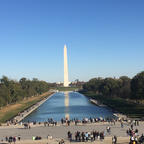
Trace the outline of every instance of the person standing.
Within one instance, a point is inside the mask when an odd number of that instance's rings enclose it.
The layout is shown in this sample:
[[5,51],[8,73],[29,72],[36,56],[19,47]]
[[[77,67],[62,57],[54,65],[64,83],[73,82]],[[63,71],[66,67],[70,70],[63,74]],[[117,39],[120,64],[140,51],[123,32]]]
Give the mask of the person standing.
[[117,144],[117,138],[118,137],[114,136],[112,138],[112,144]]
[[18,136],[18,140],[20,141],[21,140],[21,136],[19,134]]

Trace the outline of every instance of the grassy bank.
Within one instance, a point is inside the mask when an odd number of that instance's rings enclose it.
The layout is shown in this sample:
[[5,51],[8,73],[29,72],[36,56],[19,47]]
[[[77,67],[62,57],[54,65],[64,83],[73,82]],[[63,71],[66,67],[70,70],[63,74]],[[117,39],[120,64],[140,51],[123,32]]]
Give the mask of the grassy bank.
[[134,118],[140,118],[144,117],[144,104],[136,104],[136,103],[125,99],[119,98],[113,98],[100,95],[98,95],[92,92],[82,92],[82,93],[90,98],[96,99],[97,100],[111,108],[116,111],[126,115],[129,117]]
[[18,114],[18,113],[23,111],[27,109],[43,99],[51,95],[53,93],[51,92],[47,92],[43,94],[38,96],[32,97],[22,101],[15,103],[17,104],[13,104],[3,107],[0,111],[0,123],[5,123],[6,121],[11,119]]

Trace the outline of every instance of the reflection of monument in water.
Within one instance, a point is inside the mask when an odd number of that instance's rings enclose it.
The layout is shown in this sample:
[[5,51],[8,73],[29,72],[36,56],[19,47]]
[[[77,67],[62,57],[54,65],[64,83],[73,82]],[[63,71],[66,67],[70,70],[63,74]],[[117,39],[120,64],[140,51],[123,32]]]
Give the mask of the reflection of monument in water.
[[69,119],[69,92],[66,91],[64,94],[65,94],[65,118]]
[[64,87],[68,87],[69,86],[68,75],[68,66],[67,53],[67,48],[65,44],[64,47]]

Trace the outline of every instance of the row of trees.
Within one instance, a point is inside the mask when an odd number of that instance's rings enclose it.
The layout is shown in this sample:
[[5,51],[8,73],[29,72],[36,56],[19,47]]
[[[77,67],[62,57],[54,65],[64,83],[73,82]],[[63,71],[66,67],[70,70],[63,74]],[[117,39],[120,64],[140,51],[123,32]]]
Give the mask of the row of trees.
[[51,85],[51,84],[44,81],[39,81],[38,79],[34,78],[33,80],[29,80],[25,78],[20,79],[19,83],[18,81],[11,80],[5,76],[3,76],[0,80],[0,107],[13,103],[17,103],[16,102],[24,99],[25,98],[26,98],[40,94],[44,92],[48,91]]
[[117,79],[115,78],[104,78],[106,79],[100,78],[94,78],[92,79],[88,82],[83,85],[83,89],[86,91],[91,91],[95,93],[100,94],[104,96],[115,97],[127,98],[132,99],[144,99],[144,72],[140,72],[142,73],[139,73],[131,79],[129,77],[125,76],[123,76]]

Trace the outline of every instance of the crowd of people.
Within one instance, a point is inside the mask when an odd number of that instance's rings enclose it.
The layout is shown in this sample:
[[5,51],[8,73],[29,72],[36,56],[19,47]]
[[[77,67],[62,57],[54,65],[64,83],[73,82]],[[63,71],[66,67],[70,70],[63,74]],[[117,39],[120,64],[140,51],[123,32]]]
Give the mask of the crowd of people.
[[[5,141],[9,143],[9,144],[14,143],[15,144],[17,140],[20,141],[21,140],[21,136],[19,135],[20,136],[15,137],[17,136],[13,136],[7,137],[6,135],[5,140]],[[2,139],[2,141],[3,141],[3,140]]]
[[115,124],[115,122],[119,119],[113,118],[101,118],[103,117],[97,118],[93,118],[89,117],[91,118],[84,118],[81,120],[77,119],[79,118],[74,118],[70,120],[67,118],[62,118],[61,121],[62,126],[63,124],[67,124],[69,127],[71,123],[74,123],[76,125],[79,123],[85,124],[90,123],[107,122]]
[[[89,117],[91,118],[84,118],[81,120],[77,119],[79,118],[74,118],[70,120],[67,118],[61,118],[61,123],[62,125],[65,124],[69,126],[70,126],[71,123],[74,123],[76,125],[79,123],[85,124],[90,123],[106,122],[107,122],[115,124],[116,120],[117,122],[118,120],[114,118],[101,118],[103,117],[97,118],[93,118]],[[18,123],[15,122],[17,121],[12,120],[7,122],[7,126],[11,125],[15,125],[18,124],[23,125],[24,123],[28,123],[26,124],[30,123],[34,125],[43,123],[45,127],[46,126],[51,126],[49,125],[55,126],[59,123],[52,118],[48,118],[46,121],[42,122],[32,121],[33,122],[28,121],[26,122],[22,122],[22,121]]]
[[[19,135],[17,136],[8,136],[10,137],[6,136],[4,141],[3,139],[1,140],[2,142],[5,141],[9,143],[9,144],[14,143],[15,144],[17,140],[18,141],[21,141],[21,136]],[[33,135],[32,140],[41,140],[43,138],[40,136],[34,136]]]
[[104,132],[93,131],[91,132],[81,132],[79,131],[75,132],[74,136],[74,140],[73,137],[73,135],[69,130],[67,134],[69,140],[71,141],[75,140],[74,141],[80,142],[91,141],[100,140],[104,140]]
[[48,118],[48,120],[44,122],[44,123],[45,128],[47,126],[51,126],[49,125],[56,126],[57,125],[57,121],[54,121],[53,118]]
[[[72,123],[76,125],[81,124],[79,123],[84,124],[93,123],[104,122],[108,122],[112,124],[112,122],[115,126],[115,122],[118,120],[114,119],[110,119],[96,118],[84,118],[81,120],[80,120],[77,118],[72,119],[70,120],[67,118],[62,118],[61,120],[61,124],[64,125],[70,126]],[[45,126],[43,127],[50,126],[57,126],[58,122],[56,121],[52,118],[48,118],[47,121],[41,122],[34,121],[30,122],[31,121],[24,122],[20,122],[19,124],[24,126],[25,129],[31,129],[31,126],[34,125],[39,125],[43,124]],[[9,127],[10,122],[8,122],[7,124]]]
[[[130,127],[126,132],[129,137],[130,135],[130,140],[129,144],[139,144],[140,142],[140,144],[144,142],[144,138],[143,133],[140,138],[138,134],[138,129],[136,129],[138,128],[134,129],[134,125],[132,123]],[[135,124],[135,126],[136,126],[136,125]]]
[[[107,117],[108,118],[97,117],[99,118],[95,117],[96,118],[89,117],[91,118],[84,118],[80,120],[81,119],[75,118],[69,120],[68,118],[61,118],[61,123],[62,125],[67,124],[65,125],[70,126],[72,124],[78,125],[79,124],[97,123],[100,122],[108,122],[110,124],[114,124],[114,126],[116,122],[120,122],[121,124],[122,129],[124,126],[123,120],[119,119],[116,117],[111,118]],[[33,125],[40,124],[42,124],[42,122],[32,121],[34,122],[28,122],[30,121],[25,122],[21,122],[17,123],[17,121],[13,119],[13,120],[7,122],[8,127],[9,125],[13,125],[14,123],[14,125],[19,124],[24,125],[25,123],[29,124],[30,123]],[[44,123],[43,121],[44,126],[55,126],[59,123],[52,118],[48,118]],[[137,119],[135,122],[134,120],[134,125],[138,125],[137,126],[139,125],[139,121]],[[124,120],[128,123],[130,122],[128,120]]]
[[45,128],[47,126],[56,126],[57,124],[58,123],[51,118],[48,118],[48,120],[44,122],[37,122],[35,121],[31,122],[27,121],[29,122],[23,122],[25,123],[21,122],[20,125],[23,125],[25,129],[31,129],[31,125],[35,125],[38,124],[39,125],[44,124]]
[[[99,140],[103,140],[106,134],[106,133],[110,135],[111,135],[111,129],[110,124],[114,126],[116,122],[119,122],[122,129],[123,127],[124,129],[125,125],[126,125],[130,127],[126,132],[129,137],[130,135],[130,143],[128,144],[138,144],[144,142],[144,135],[139,136],[138,132],[138,128],[134,129],[135,126],[139,126],[139,121],[137,120],[133,121],[129,121],[121,120],[113,118],[93,118],[89,117],[91,118],[84,118],[81,120],[77,119],[79,118],[74,118],[70,120],[67,118],[62,118],[59,124],[64,125],[70,126],[72,124],[78,125],[79,123],[83,124],[104,122],[108,122],[108,124],[105,130],[106,131],[101,132],[97,131],[85,132],[76,131],[75,133],[71,133],[69,130],[67,134],[69,140],[71,141],[82,142]],[[20,122],[20,124],[24,126],[25,129],[31,129],[31,125],[39,125],[41,124],[45,126],[43,127],[50,126],[57,126],[57,121],[53,120],[52,118],[48,118],[45,122],[39,122],[35,121],[31,122]],[[6,137],[5,140],[10,143],[15,143],[18,139],[18,141],[22,140],[20,136],[13,136],[15,137],[9,136],[11,137]],[[112,144],[116,144],[117,142],[117,136],[115,135],[113,136],[112,137]],[[39,136],[38,136],[36,136],[31,139],[35,140],[39,140],[43,138]],[[64,140],[61,140],[59,144],[64,144]],[[8,124],[8,125],[12,123],[15,124],[15,122],[11,121]]]

